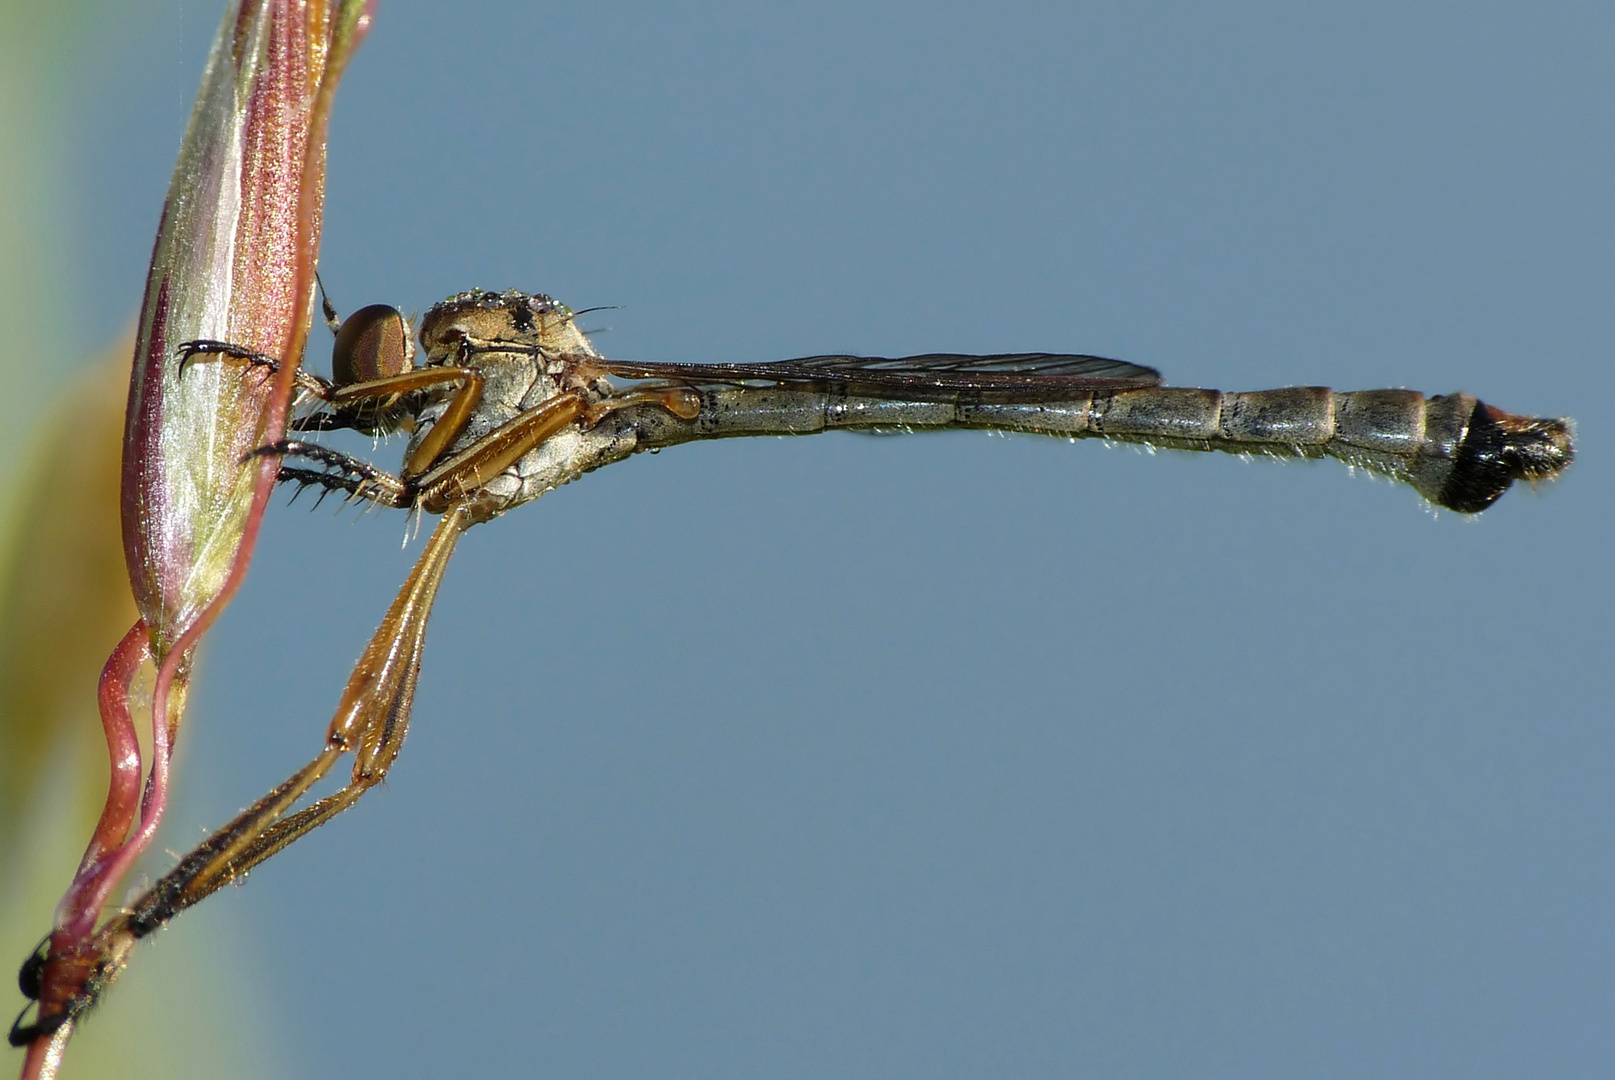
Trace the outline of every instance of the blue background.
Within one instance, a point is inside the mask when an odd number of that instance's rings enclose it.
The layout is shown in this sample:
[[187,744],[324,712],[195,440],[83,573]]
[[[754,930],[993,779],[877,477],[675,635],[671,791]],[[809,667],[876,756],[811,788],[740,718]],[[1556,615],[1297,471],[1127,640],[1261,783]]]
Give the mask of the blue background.
[[[1152,363],[1178,385],[1463,388],[1514,412],[1578,417],[1579,463],[1552,490],[1514,492],[1479,520],[1428,512],[1409,488],[1354,477],[1336,463],[1286,465],[979,434],[732,441],[642,457],[586,478],[467,536],[438,602],[410,742],[382,790],[212,903],[245,928],[268,984],[262,1015],[293,1075],[822,1076],[1594,1076],[1615,1060],[1610,690],[1611,112],[1615,18],[1606,4],[741,4],[453,5],[387,0],[343,87],[331,136],[323,277],[343,310],[381,300],[417,310],[468,286],[544,291],[593,314],[601,350],[627,359],[750,361],[824,352],[1071,350]],[[276,501],[251,576],[206,651],[167,847],[181,850],[313,755],[350,666],[416,555],[402,513],[291,509]],[[114,28],[86,97],[73,266],[96,298],[68,334],[99,344],[128,320],[218,8],[190,3]]]

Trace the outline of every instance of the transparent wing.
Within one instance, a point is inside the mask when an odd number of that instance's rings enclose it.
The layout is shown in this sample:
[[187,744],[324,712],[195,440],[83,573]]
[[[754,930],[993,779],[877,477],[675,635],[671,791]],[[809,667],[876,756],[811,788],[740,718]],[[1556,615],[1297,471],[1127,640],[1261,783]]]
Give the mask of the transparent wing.
[[843,385],[872,396],[901,396],[927,392],[983,391],[1021,396],[1057,396],[1070,391],[1135,388],[1159,385],[1162,379],[1155,369],[1123,361],[1080,354],[1015,353],[986,355],[928,354],[897,358],[827,355],[756,364],[681,364],[592,359],[590,363],[613,375],[630,379],[658,379],[697,383],[744,383],[758,381]]

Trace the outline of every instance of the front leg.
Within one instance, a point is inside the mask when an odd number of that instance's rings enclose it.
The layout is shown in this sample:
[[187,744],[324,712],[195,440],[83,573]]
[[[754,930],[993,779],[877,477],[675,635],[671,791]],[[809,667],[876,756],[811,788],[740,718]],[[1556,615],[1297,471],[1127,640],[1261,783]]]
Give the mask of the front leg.
[[[243,363],[249,367],[267,370],[271,375],[279,371],[281,363],[278,358],[227,342],[210,339],[197,339],[181,343],[175,350],[179,373],[182,377],[186,368],[199,357],[211,357]],[[300,390],[322,401],[330,402],[334,389],[332,383],[308,372],[299,366],[295,373],[295,383]]]

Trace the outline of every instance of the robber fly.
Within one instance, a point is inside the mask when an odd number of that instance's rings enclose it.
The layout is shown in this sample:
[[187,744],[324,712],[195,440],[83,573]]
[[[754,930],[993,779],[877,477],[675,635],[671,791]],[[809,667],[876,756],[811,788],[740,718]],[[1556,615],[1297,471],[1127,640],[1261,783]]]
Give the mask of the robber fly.
[[[376,434],[410,432],[404,462],[396,474],[299,436],[256,451],[282,457],[280,479],[379,504],[441,516],[425,549],[351,675],[319,756],[193,851],[100,933],[99,958],[76,989],[40,1002],[35,1023],[11,1029],[13,1046],[55,1029],[90,1006],[137,940],[345,809],[385,777],[405,738],[431,606],[453,549],[464,530],[633,453],[714,437],[810,434],[832,429],[903,430],[973,428],[1281,457],[1330,457],[1406,482],[1433,504],[1466,513],[1481,512],[1518,480],[1549,480],[1569,465],[1573,452],[1569,422],[1512,415],[1464,394],[1430,397],[1400,388],[1342,393],[1312,386],[1242,393],[1163,386],[1156,370],[1123,361],[1072,354],[922,355],[895,359],[831,355],[769,363],[693,365],[615,361],[597,353],[568,308],[543,295],[476,291],[453,296],[426,312],[416,340],[400,310],[381,305],[363,308],[339,323],[327,301],[326,319],[336,333],[331,381],[298,370],[297,384],[317,407],[294,424],[296,432],[349,428]],[[180,347],[184,363],[212,359],[273,372],[281,361],[222,342],[197,340]],[[347,786],[294,812],[292,807],[349,751],[356,759]],[[24,993],[39,999],[38,953],[23,966]]]

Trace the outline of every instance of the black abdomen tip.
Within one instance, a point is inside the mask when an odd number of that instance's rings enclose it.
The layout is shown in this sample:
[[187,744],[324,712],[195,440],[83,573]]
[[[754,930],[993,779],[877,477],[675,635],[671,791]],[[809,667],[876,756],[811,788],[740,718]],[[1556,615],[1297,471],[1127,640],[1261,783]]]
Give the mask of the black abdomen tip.
[[1532,481],[1552,478],[1566,467],[1574,456],[1569,422],[1561,419],[1542,419],[1517,416],[1477,401],[1448,477],[1436,501],[1443,506],[1463,513],[1476,513],[1490,507],[1518,478]]

